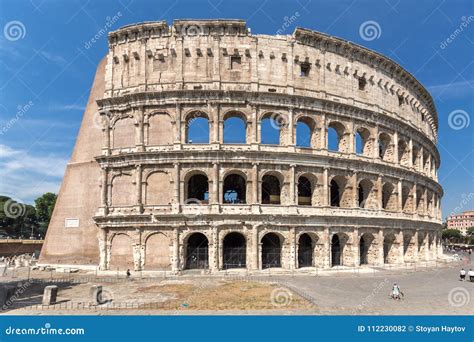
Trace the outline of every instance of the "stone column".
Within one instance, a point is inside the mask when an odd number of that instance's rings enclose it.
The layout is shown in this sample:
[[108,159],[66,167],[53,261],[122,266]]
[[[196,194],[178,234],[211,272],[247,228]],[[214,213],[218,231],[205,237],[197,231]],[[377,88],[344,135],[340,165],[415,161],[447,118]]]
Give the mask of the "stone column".
[[177,103],[176,102],[175,111],[175,135],[174,144],[179,146],[182,142],[182,132],[181,134],[182,124],[181,119],[182,109],[181,104]]
[[418,262],[418,252],[419,248],[418,239],[418,230],[415,230],[415,232],[413,236],[414,241],[413,242],[414,246],[413,259],[415,262]]
[[136,203],[138,206],[142,206],[142,165],[138,164],[140,165],[136,165]]
[[323,205],[325,206],[329,206],[330,204],[329,197],[329,193],[328,174],[328,169],[329,168],[325,167],[323,173]]
[[213,174],[212,193],[212,203],[215,204],[219,204],[220,202],[219,189],[219,164],[217,163],[213,163]]
[[108,190],[107,186],[108,180],[108,170],[107,168],[103,168],[102,170],[101,187],[102,187],[101,192],[101,204],[104,208],[107,207],[107,200]]
[[397,235],[399,235],[395,238],[398,240],[399,244],[398,243],[399,253],[399,259],[398,261],[403,264],[405,262],[404,257],[404,241],[403,232],[400,228],[400,230]]
[[355,154],[356,152],[355,141],[354,122],[351,120],[349,123],[349,133],[348,131],[349,139],[349,151],[347,151],[348,153]]
[[384,253],[383,249],[384,243],[384,237],[383,230],[381,229],[379,229],[377,239],[377,245],[379,249],[378,252],[378,265],[383,265],[384,263]]
[[379,128],[377,124],[374,129],[373,148],[373,158],[375,159],[379,159],[379,136],[378,138],[379,132]]
[[354,261],[354,267],[356,267],[360,265],[360,257],[359,238],[359,227],[355,226],[353,230],[352,242],[352,246]]
[[252,236],[251,243],[252,241],[251,264],[251,268],[254,270],[258,270],[260,269],[259,260],[259,250],[258,231],[258,227],[255,223],[252,227]]
[[323,113],[321,115],[321,135],[320,133],[321,138],[320,145],[321,149],[328,149],[327,142],[327,130],[326,115],[327,114]]
[[424,150],[423,146],[420,146],[419,152],[418,165],[419,163],[418,168],[419,172],[423,173],[424,171]]
[[135,119],[137,120],[136,127],[136,135],[137,139],[136,144],[137,151],[144,151],[144,127],[143,123],[144,119],[144,108],[140,107],[138,111],[138,118]]
[[383,198],[383,194],[382,177],[380,176],[378,176],[377,181],[377,195],[378,205],[378,209],[383,209],[383,202],[382,204]]
[[393,154],[394,162],[395,164],[399,165],[399,161],[398,144],[398,132],[396,131],[395,130],[393,138],[394,140],[393,144],[394,148]]
[[210,265],[209,265],[211,273],[212,272],[217,272],[219,269],[219,257],[220,259],[219,246],[218,235],[216,226],[212,226],[211,229],[211,236],[212,244],[211,249],[212,247],[211,255],[209,256],[211,260],[208,261],[210,261]]
[[357,185],[358,173],[354,171],[352,175],[352,181],[351,181],[353,189],[352,190],[353,194],[352,199],[352,206],[353,208],[357,208],[358,206],[358,187]]
[[288,115],[287,130],[288,128],[287,137],[287,146],[293,146],[295,145],[294,138],[294,122],[293,124],[294,116],[294,110],[293,108],[289,108]]
[[259,204],[260,202],[258,192],[258,163],[253,163],[252,168],[252,200],[253,204]]
[[399,179],[397,184],[397,188],[398,196],[397,194],[398,204],[398,212],[402,212],[403,211],[402,190],[402,181],[403,180]]
[[219,134],[220,114],[220,108],[219,104],[215,103],[213,103],[208,105],[208,109],[211,117],[212,123],[212,137],[211,142],[214,143],[219,143]]
[[172,271],[175,272],[179,271],[179,230],[178,226],[173,228],[172,249],[173,253],[172,254]]
[[297,250],[296,252],[297,247],[296,236],[296,231],[295,227],[290,227],[289,236],[289,242],[290,240],[289,247],[289,270],[293,270],[297,268],[296,262],[297,264],[296,256]]
[[103,119],[104,125],[103,129],[102,127],[103,133],[103,145],[102,150],[104,155],[110,155],[111,141],[110,137],[111,133],[109,120],[105,115],[101,115]]
[[330,237],[331,239],[329,228],[327,225],[325,228],[324,226],[323,238],[324,244],[322,256],[323,260],[323,267],[326,268],[330,268],[331,266],[331,244]]
[[411,137],[409,140],[409,160],[408,165],[411,169],[413,166],[413,140]]
[[107,243],[108,245],[107,237],[107,233],[106,229],[100,227],[98,236],[99,250],[99,269],[102,270],[106,270],[107,268],[108,261],[107,260],[107,250],[108,248]]
[[413,197],[412,196],[413,200],[412,200],[413,202],[412,204],[413,208],[413,213],[416,214],[417,214],[417,183],[414,183],[412,191]]
[[254,106],[256,105],[252,106],[252,118],[251,116],[252,124],[252,137],[251,142],[254,144],[258,144],[259,142],[259,138],[258,134],[259,130],[258,125],[258,106]]
[[180,165],[179,163],[175,163],[173,164],[174,168],[174,204],[178,206],[179,208],[180,200]]
[[293,205],[297,204],[295,187],[296,180],[295,179],[295,164],[291,164],[290,167],[290,184],[289,194],[290,198],[289,205]]

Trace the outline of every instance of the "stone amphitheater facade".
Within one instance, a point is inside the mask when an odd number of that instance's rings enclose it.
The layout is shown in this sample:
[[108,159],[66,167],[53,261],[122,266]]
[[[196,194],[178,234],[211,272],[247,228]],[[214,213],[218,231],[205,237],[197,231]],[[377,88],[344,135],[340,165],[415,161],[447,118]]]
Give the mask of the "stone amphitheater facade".
[[[109,52],[99,67],[72,159],[68,166],[41,258],[44,263],[82,264],[99,265],[102,270],[126,269],[179,271],[191,268],[205,268],[212,272],[232,268],[259,270],[275,267],[290,270],[344,266],[400,264],[434,260],[442,256],[440,199],[443,193],[437,179],[440,158],[437,148],[438,117],[432,98],[423,86],[409,73],[387,57],[353,43],[318,32],[299,28],[291,35],[252,35],[243,20],[177,20],[170,26],[165,22],[150,22],[127,26],[109,34]],[[239,143],[225,141],[229,119],[239,119],[243,123],[245,139]],[[279,144],[263,143],[262,123],[269,119],[279,132]],[[205,142],[195,143],[189,136],[192,125],[198,120],[207,124]],[[309,132],[306,146],[297,143],[300,125]],[[338,150],[328,148],[328,131],[336,132]]]

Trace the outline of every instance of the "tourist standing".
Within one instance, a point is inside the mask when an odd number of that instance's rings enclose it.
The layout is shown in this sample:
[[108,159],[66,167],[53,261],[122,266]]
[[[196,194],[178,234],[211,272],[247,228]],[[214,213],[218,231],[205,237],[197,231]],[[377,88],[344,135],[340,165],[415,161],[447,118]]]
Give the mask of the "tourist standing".
[[466,272],[463,267],[460,272],[460,281],[464,281],[465,280]]

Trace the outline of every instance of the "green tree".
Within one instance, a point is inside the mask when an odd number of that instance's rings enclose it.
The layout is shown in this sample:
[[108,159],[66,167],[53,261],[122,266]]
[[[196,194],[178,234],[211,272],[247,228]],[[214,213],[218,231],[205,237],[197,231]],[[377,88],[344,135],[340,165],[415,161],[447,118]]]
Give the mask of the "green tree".
[[35,233],[38,227],[35,207],[27,204],[16,201],[9,197],[5,196],[0,196],[0,229],[8,233],[9,235],[21,237],[29,237],[30,235]]
[[460,241],[463,237],[459,230],[453,229],[447,229],[442,232],[442,238],[451,242],[455,242]]
[[473,226],[467,229],[467,236],[472,237],[474,237],[474,226]]
[[48,192],[39,197],[35,200],[36,214],[37,221],[39,225],[40,231],[44,234],[48,227],[54,208],[57,199],[57,195],[50,192]]

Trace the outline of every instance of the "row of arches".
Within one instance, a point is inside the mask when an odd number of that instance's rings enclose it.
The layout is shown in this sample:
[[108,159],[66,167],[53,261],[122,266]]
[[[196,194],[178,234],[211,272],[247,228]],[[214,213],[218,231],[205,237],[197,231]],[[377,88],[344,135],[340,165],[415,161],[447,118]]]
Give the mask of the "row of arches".
[[[331,234],[329,244],[329,263],[330,267],[339,266],[355,266],[399,263],[401,258],[409,254],[421,254],[427,251],[436,249],[437,242],[433,234],[420,234],[416,237],[410,233],[404,233],[402,241],[393,233],[388,233],[383,236],[383,241],[377,240],[377,236],[369,232],[362,233],[356,241],[349,242],[349,234],[340,232]],[[208,269],[210,265],[210,244],[206,235],[200,232],[193,232],[184,240],[183,259],[183,269]],[[248,268],[248,242],[246,236],[239,232],[234,231],[226,234],[222,241],[222,269]],[[144,270],[163,269],[171,268],[170,255],[172,244],[167,236],[161,233],[154,233],[147,238],[145,244],[145,259]],[[296,244],[296,268],[314,267],[323,263],[324,254],[321,249],[322,243],[318,234],[310,232],[304,232],[298,236]],[[283,265],[285,238],[281,233],[269,232],[260,238],[260,264],[262,269],[273,268],[279,268]],[[118,234],[113,238],[111,251],[109,268],[133,267],[133,254],[131,240],[126,234]],[[379,256],[383,256],[382,261]]]
[[[422,152],[422,148],[415,143],[411,149],[409,139],[402,137],[395,139],[394,134],[387,132],[379,132],[376,136],[372,129],[357,124],[351,131],[343,122],[333,120],[329,121],[326,127],[324,143],[320,142],[323,135],[314,118],[306,115],[301,115],[296,118],[294,126],[295,142],[285,139],[289,129],[288,114],[269,112],[262,115],[259,122],[260,128],[260,143],[271,145],[293,144],[298,147],[321,148],[331,151],[354,153],[369,157],[377,157],[384,161],[396,163],[408,167],[412,165],[421,172],[434,173],[437,169],[435,158],[426,152]],[[239,111],[231,111],[224,114],[221,140],[225,144],[247,144],[251,142],[249,137],[252,133],[250,129],[250,122],[244,113]],[[200,110],[186,114],[184,125],[185,143],[192,144],[209,144],[211,135],[211,125],[208,115]],[[171,117],[166,113],[158,113],[149,118],[145,129],[146,145],[171,145],[174,141],[174,137]],[[112,148],[118,148],[130,147],[135,145],[135,127],[132,116],[124,116],[115,122],[112,128]]]

